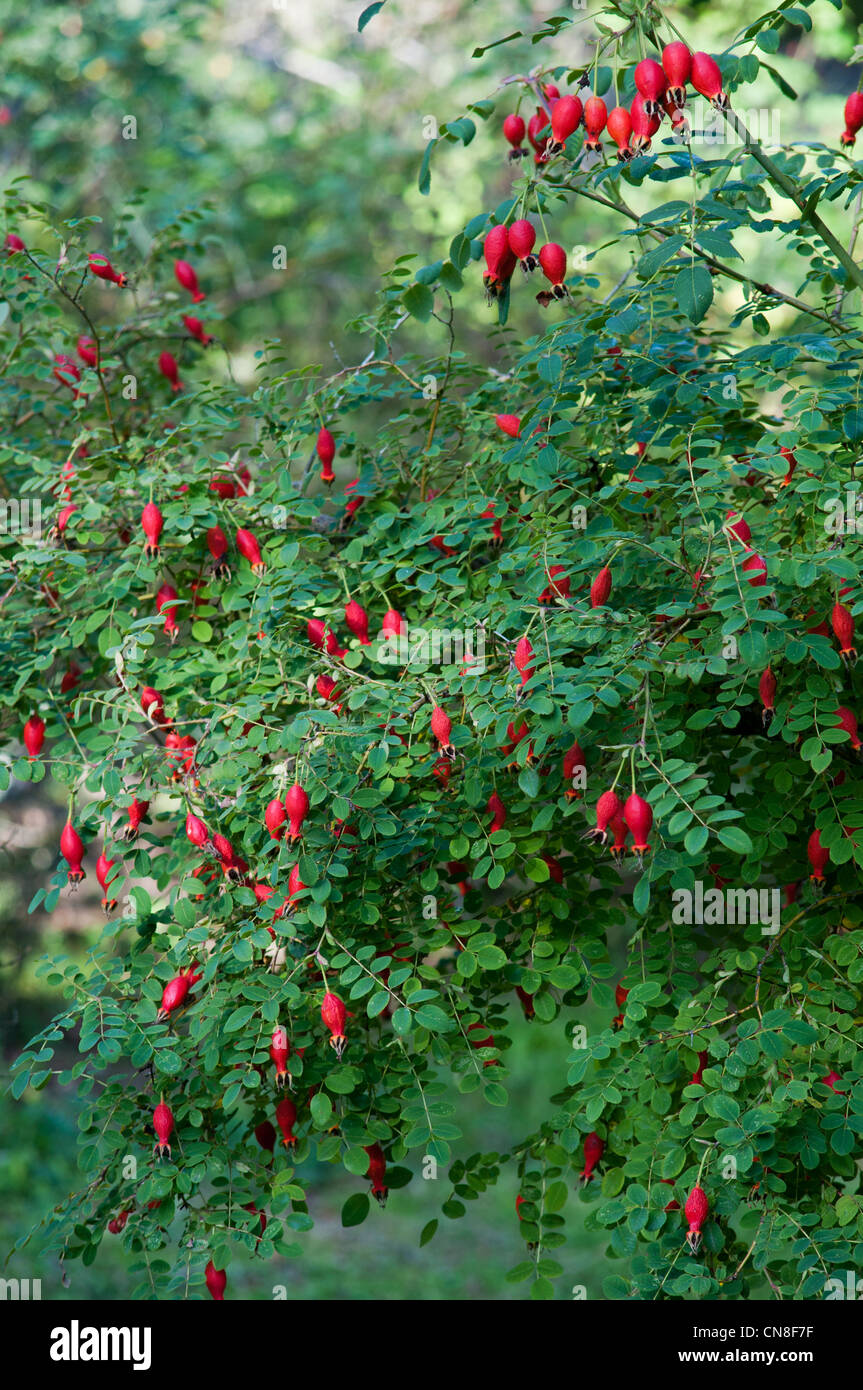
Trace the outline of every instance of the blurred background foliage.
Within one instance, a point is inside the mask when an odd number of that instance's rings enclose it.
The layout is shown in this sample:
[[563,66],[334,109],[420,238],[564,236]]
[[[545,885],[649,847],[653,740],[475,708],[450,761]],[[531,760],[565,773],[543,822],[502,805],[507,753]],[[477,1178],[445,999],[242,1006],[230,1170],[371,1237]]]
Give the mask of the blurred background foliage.
[[[19,178],[24,196],[53,205],[64,218],[100,217],[88,236],[88,249],[111,251],[122,214],[133,251],[145,261],[154,235],[185,209],[201,210],[197,261],[226,320],[221,331],[238,377],[250,382],[263,340],[280,339],[288,367],[319,363],[328,374],[367,351],[360,324],[397,256],[416,252],[419,264],[437,259],[468,217],[504,199],[513,177],[499,127],[514,102],[497,84],[513,72],[579,66],[590,56],[591,8],[539,0],[389,0],[360,35],[356,28],[366,0],[232,0],[219,4],[169,0],[77,0],[30,9],[16,0],[0,0],[0,164],[4,189]],[[443,1222],[432,1244],[420,1251],[419,1232],[439,1212],[445,1181],[414,1181],[360,1229],[343,1230],[337,1215],[353,1181],[342,1170],[321,1166],[313,1178],[315,1230],[303,1239],[305,1257],[288,1267],[231,1266],[232,1296],[267,1298],[282,1283],[292,1299],[521,1298],[502,1273],[519,1255],[512,1171],[461,1220]],[[34,965],[45,943],[77,953],[98,930],[98,898],[90,881],[46,922],[26,907],[52,864],[63,813],[36,784],[13,784],[0,803],[0,1038],[6,1063],[59,1006],[35,981]],[[858,82],[855,52],[863,0],[838,10],[826,0],[815,0],[812,34],[787,26],[776,63],[800,96],[794,105],[764,78],[746,102],[781,114],[781,141],[837,143],[844,97]],[[0,1249],[3,1255],[57,1195],[77,1186],[75,1097],[49,1086],[18,1104],[0,1098]],[[511,1110],[476,1109],[461,1098],[464,1150],[507,1150],[510,1134],[536,1125],[567,1070],[555,1040],[513,1018]],[[43,1298],[123,1298],[131,1285],[119,1238],[108,1236],[93,1267],[76,1267],[67,1292],[56,1264],[38,1255],[38,1239],[11,1260],[4,1273],[43,1280]],[[581,203],[554,232],[563,245],[589,247],[599,296],[609,293],[625,264],[626,248],[606,245],[613,213]],[[754,16],[750,0],[674,6],[674,19],[697,47],[720,53]],[[435,152],[430,196],[418,192],[417,174],[431,125],[463,115],[469,102],[494,96],[497,107],[468,146],[444,145]],[[570,1242],[561,1253],[570,1283],[596,1298],[611,1266],[602,1252],[604,1236],[586,1236],[572,1216],[579,1196],[570,1193]],[[458,305],[458,346],[494,365],[495,342],[478,276]],[[534,47],[529,38],[553,12],[578,22]],[[430,346],[441,327],[409,322],[403,347]],[[769,278],[795,289],[794,255],[790,250]],[[518,326],[525,335],[541,322],[530,296]],[[472,58],[472,51],[520,29],[526,36]],[[48,250],[41,228],[15,227],[27,241]],[[286,269],[273,269],[276,247],[285,247]],[[753,236],[752,258],[765,254]]]

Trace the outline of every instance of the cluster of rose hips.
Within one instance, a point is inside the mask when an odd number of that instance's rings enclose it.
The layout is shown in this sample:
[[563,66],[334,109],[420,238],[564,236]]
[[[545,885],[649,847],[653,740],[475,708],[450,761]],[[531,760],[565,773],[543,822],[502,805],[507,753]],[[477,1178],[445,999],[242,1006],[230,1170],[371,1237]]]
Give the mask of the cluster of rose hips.
[[[88,255],[88,270],[97,278],[115,284],[122,289],[129,288],[129,280],[125,273],[116,270],[106,256],[91,251]],[[54,359],[53,374],[58,381],[72,390],[75,398],[81,395],[78,386],[82,375],[75,359],[67,354],[57,354]],[[200,290],[196,273],[191,264],[184,260],[176,260],[174,268],[178,283],[191,294],[195,304],[203,301],[206,295]],[[158,357],[158,369],[171,385],[173,391],[180,392],[183,388],[176,359],[169,351],[163,351]],[[98,348],[91,337],[82,336],[77,339],[76,349],[79,359],[84,365],[95,369],[99,367]],[[212,335],[207,334],[200,319],[193,315],[182,315],[182,321],[188,333],[206,347],[214,341]],[[4,240],[7,257],[27,251],[26,245],[19,235],[9,232]]]
[[560,95],[557,86],[548,85],[542,90],[549,109],[539,108],[528,124],[518,115],[510,115],[504,121],[503,134],[511,146],[511,157],[518,158],[527,152],[522,148],[525,134],[533,147],[535,162],[539,167],[563,152],[566,142],[583,122],[586,135],[585,149],[598,153],[602,147],[600,136],[605,129],[617,145],[617,157],[622,163],[648,150],[664,114],[668,115],[674,130],[684,138],[686,133],[685,103],[687,83],[719,110],[727,107],[729,101],[722,87],[721,73],[715,59],[702,52],[692,53],[683,41],[676,41],[663,48],[661,64],[652,58],[641,59],[634,71],[636,95],[630,107],[616,106],[609,111],[604,100],[596,95],[588,97],[585,104],[578,95]]

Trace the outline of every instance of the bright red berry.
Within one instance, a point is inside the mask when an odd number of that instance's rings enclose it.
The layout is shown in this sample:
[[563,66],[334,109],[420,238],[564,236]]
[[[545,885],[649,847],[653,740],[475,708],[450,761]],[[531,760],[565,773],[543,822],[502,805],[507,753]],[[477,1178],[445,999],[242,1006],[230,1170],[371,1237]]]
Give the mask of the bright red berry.
[[840,645],[840,651],[842,655],[855,656],[854,645],[855,626],[853,617],[848,609],[840,603],[836,603],[832,610],[830,620],[833,631]]
[[301,838],[303,822],[309,810],[310,804],[309,798],[303,787],[295,782],[285,795],[284,804],[289,820],[289,836],[292,841]]
[[266,568],[266,564],[263,562],[257,540],[251,532],[239,527],[236,532],[236,545],[241,555],[248,560],[254,574],[261,574]]
[[173,1115],[169,1107],[162,1100],[153,1112],[153,1125],[157,1138],[157,1142],[154,1151],[158,1150],[160,1158],[166,1151],[170,1159],[171,1151],[169,1141],[174,1125]]
[[637,64],[634,73],[634,81],[637,93],[642,97],[645,114],[649,117],[661,115],[662,102],[667,86],[667,77],[661,65],[652,58],[644,58]]
[[162,351],[158,360],[158,368],[162,375],[166,377],[175,392],[183,390],[183,384],[179,377],[179,368],[175,358],[169,351]]
[[107,257],[99,253],[89,253],[89,271],[99,278],[116,284],[121,288],[127,287],[128,278],[122,273],[115,271]]
[[606,125],[609,134],[618,146],[617,158],[622,162],[629,160],[633,154],[630,146],[630,138],[632,131],[631,113],[625,107],[617,106],[608,114]]
[[341,1059],[347,1041],[345,1034],[346,1010],[345,1006],[341,999],[333,993],[327,992],[324,996],[321,1008],[322,1021],[331,1033],[330,1044],[335,1050],[337,1058]]
[[599,137],[606,127],[608,115],[606,104],[602,99],[596,96],[591,96],[585,103],[583,120],[587,137],[585,149],[597,151],[601,149],[601,142]]
[[840,138],[843,146],[852,146],[855,142],[856,134],[863,125],[863,92],[856,91],[850,94],[845,102],[844,115],[845,129]]
[[696,91],[708,99],[713,106],[720,109],[728,105],[728,99],[722,88],[722,78],[718,64],[709,54],[697,52],[692,55],[691,82]]
[[195,303],[203,301],[207,296],[200,290],[196,273],[193,267],[186,260],[176,260],[174,269],[176,278],[180,285],[191,294]]
[[585,1183],[591,1179],[594,1169],[601,1158],[604,1151],[605,1144],[595,1131],[586,1136],[584,1143],[584,1168],[581,1174],[581,1178]]
[[226,1272],[222,1270],[217,1270],[211,1259],[206,1266],[205,1281],[212,1298],[217,1301],[223,1301],[227,1280]]
[[60,851],[68,866],[67,878],[70,884],[76,885],[84,879],[85,875],[81,862],[85,853],[85,847],[81,838],[69,819],[64,827],[60,839]]
[[348,628],[359,640],[362,645],[371,645],[368,633],[368,617],[362,606],[352,599],[345,607],[345,617]]
[[45,723],[37,714],[33,714],[24,724],[22,738],[30,760],[37,757],[43,747],[45,736]]
[[610,568],[605,565],[597,574],[592,583],[590,591],[590,604],[592,608],[597,608],[605,605],[610,595],[612,586],[612,578]]
[[690,78],[692,69],[692,55],[687,45],[681,41],[675,41],[664,47],[662,55],[662,66],[668,81],[668,97],[676,107],[681,107],[685,104],[686,86]]
[[528,272],[534,269],[537,263],[536,257],[532,253],[536,238],[536,231],[529,220],[523,218],[511,223],[508,233],[509,244],[513,253],[518,259],[524,271]]
[[688,1223],[687,1240],[692,1253],[696,1253],[699,1247],[702,1233],[701,1229],[709,1211],[709,1205],[707,1197],[703,1189],[699,1186],[694,1186],[687,1199],[684,1209],[684,1216]]
[[633,836],[635,852],[640,855],[645,853],[649,848],[647,841],[653,822],[653,813],[649,803],[637,794],[633,793],[627,798],[623,808],[623,817]]
[[525,138],[526,128],[525,123],[522,117],[513,113],[505,118],[503,124],[503,135],[511,147],[509,158],[515,161],[524,155],[523,143]]

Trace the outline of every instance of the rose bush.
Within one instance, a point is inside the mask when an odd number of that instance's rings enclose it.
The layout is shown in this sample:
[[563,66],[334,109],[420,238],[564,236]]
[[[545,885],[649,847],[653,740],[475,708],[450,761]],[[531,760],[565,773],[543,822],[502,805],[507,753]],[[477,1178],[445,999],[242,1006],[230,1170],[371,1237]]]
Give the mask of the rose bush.
[[[363,326],[364,360],[329,375],[284,371],[276,342],[260,350],[252,386],[225,371],[218,335],[219,288],[209,276],[194,217],[165,226],[143,260],[122,223],[111,241],[87,221],[58,225],[19,191],[6,195],[8,241],[1,280],[11,328],[3,392],[16,400],[13,432],[2,448],[9,501],[42,500],[46,533],[16,535],[3,590],[6,738],[27,741],[2,773],[36,781],[49,775],[66,790],[65,855],[34,902],[50,912],[80,872],[98,874],[110,917],[87,962],[46,960],[43,972],[66,1002],[54,1022],[25,1050],[13,1081],[14,1095],[52,1079],[55,1044],[72,1033],[81,1059],[54,1078],[80,1095],[82,1187],[47,1216],[39,1237],[64,1259],[95,1260],[107,1227],[124,1240],[141,1297],[223,1296],[232,1246],[261,1258],[297,1253],[295,1235],[312,1227],[304,1162],[311,1156],[344,1166],[357,1180],[342,1216],[351,1225],[390,1190],[446,1176],[445,1218],[466,1215],[506,1164],[519,1173],[512,1278],[552,1297],[562,1268],[566,1207],[586,1203],[589,1224],[606,1229],[621,1272],[605,1282],[606,1298],[787,1298],[821,1295],[833,1270],[850,1267],[862,1232],[863,1069],[856,1034],[863,976],[859,867],[863,863],[853,620],[863,610],[854,524],[860,405],[859,269],[854,253],[862,182],[851,144],[766,151],[741,118],[747,88],[762,66],[786,103],[794,96],[773,62],[782,22],[809,29],[807,9],[772,11],[689,72],[689,108],[635,87],[635,66],[697,36],[676,33],[656,6],[609,5],[588,68],[538,68],[480,99],[430,141],[419,187],[432,197],[444,147],[474,140],[479,122],[512,165],[513,190],[493,211],[476,209],[436,263],[400,257]],[[452,1094],[475,1094],[477,1104],[507,1105],[508,1020],[521,1009],[536,1028],[553,1029],[570,1070],[543,1123],[523,1134],[514,1115],[509,1153],[463,1154]],[[573,269],[571,241],[590,242],[591,209],[612,212],[624,270],[610,294],[599,295],[590,257]],[[494,368],[479,362],[459,335],[458,298],[489,292]],[[770,285],[746,273],[757,238],[794,247],[798,281]],[[691,110],[693,70],[718,123],[738,142],[722,146],[700,138]],[[607,126],[596,104],[572,126],[553,107],[561,94],[605,101]],[[403,354],[398,335],[406,319],[428,326],[427,356]],[[520,332],[539,293],[545,330]]]

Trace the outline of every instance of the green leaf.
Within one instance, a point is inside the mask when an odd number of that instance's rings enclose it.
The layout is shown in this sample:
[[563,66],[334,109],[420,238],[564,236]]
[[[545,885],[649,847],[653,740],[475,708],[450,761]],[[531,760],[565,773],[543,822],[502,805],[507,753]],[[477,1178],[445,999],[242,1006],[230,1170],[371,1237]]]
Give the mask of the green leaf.
[[430,175],[431,159],[433,151],[438,142],[435,137],[429,141],[424,152],[418,176],[418,187],[421,194],[427,196],[430,191]]
[[368,1195],[364,1193],[355,1193],[347,1199],[342,1208],[341,1215],[341,1223],[344,1228],[358,1226],[364,1222],[369,1213],[370,1203]]
[[403,294],[403,302],[405,307],[410,314],[421,321],[427,321],[431,316],[434,306],[434,295],[427,285],[415,283]]
[[375,3],[370,4],[360,15],[357,26],[359,32],[363,32],[366,27],[372,18],[380,12],[387,0],[375,0]]
[[726,826],[718,831],[718,838],[723,845],[735,853],[742,855],[749,855],[752,851],[752,842],[748,834],[737,826]]
[[693,324],[697,324],[703,319],[713,300],[713,285],[710,273],[703,264],[693,261],[677,274],[674,283],[674,293],[680,308]]

